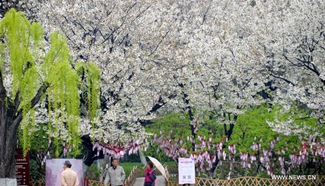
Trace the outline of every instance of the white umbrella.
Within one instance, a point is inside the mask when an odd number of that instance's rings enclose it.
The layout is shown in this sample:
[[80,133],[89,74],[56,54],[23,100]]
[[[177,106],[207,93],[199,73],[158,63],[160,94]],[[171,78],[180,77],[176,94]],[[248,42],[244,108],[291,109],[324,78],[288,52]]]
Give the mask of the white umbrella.
[[160,162],[156,159],[152,157],[148,156],[148,157],[150,160],[161,173],[166,179],[168,179],[166,173],[165,169],[164,168]]

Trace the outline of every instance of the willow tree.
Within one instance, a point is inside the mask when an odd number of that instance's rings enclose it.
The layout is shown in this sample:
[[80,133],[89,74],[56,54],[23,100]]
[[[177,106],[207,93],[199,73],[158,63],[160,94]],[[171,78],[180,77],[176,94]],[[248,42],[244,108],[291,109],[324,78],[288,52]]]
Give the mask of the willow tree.
[[[48,124],[48,131],[49,139],[55,139],[58,145],[59,140],[64,140],[69,147],[77,149],[77,147],[80,143],[80,131],[79,127],[80,109],[80,92],[84,81],[80,79],[80,75],[70,63],[69,48],[66,43],[65,37],[57,32],[53,33],[49,38],[50,44],[45,43],[43,29],[41,25],[37,23],[30,23],[22,13],[10,9],[0,23],[0,102],[0,182],[2,178],[15,178],[15,150],[17,143],[17,132],[21,131],[21,139],[25,152],[30,148],[30,140],[33,132],[37,131],[37,125],[39,118],[46,118]],[[97,68],[87,68],[90,63],[85,65],[78,63],[78,70],[83,66],[87,69],[88,76],[94,77],[98,81],[89,79],[86,86],[90,87],[87,99],[91,102],[89,108],[94,110],[99,102],[95,101],[96,92],[99,93],[99,89],[92,86],[92,82],[98,84],[99,78],[99,73]],[[35,116],[43,110],[46,116]],[[90,111],[93,118],[94,112]]]

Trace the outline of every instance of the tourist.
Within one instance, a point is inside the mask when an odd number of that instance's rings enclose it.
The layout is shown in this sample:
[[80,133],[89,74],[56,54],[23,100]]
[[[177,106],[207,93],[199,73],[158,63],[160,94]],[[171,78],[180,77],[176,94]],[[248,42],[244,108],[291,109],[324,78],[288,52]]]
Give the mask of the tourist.
[[112,186],[122,186],[125,179],[125,173],[123,167],[122,167],[118,165],[118,161],[117,159],[113,159],[112,164],[112,166],[108,169],[105,181],[105,186],[109,185],[108,184],[109,181],[111,185]]
[[145,172],[145,181],[144,186],[155,186],[156,177],[156,173],[154,169],[153,168],[153,164],[152,162],[148,162],[147,165]]
[[61,185],[64,186],[79,186],[79,183],[77,173],[71,169],[72,164],[68,161],[65,161],[64,166],[64,171],[62,171],[61,176]]

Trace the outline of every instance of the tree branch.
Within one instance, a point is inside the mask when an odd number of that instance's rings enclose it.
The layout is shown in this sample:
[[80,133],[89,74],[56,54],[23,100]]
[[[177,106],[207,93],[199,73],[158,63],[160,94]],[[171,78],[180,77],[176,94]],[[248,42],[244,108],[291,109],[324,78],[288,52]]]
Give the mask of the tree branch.
[[[109,38],[113,37],[113,34],[116,32],[125,24],[127,15],[129,14],[126,14],[126,16],[122,17],[122,22],[118,27],[113,29],[111,33],[110,32],[109,36],[104,39],[105,40],[100,43],[103,44],[107,41],[110,39]],[[136,7],[134,6],[138,3],[134,3],[126,12],[127,13],[134,7]]]
[[155,48],[149,55],[150,57],[153,53],[154,55],[154,53],[158,48],[162,42],[168,34],[170,31],[171,30],[168,30],[159,42]]
[[[304,67],[308,70],[309,70],[317,75],[322,83],[325,85],[325,80],[322,79],[318,76],[320,76],[320,72],[318,71],[316,65],[311,62],[307,61],[297,58],[298,61],[302,63],[302,67]],[[312,67],[309,66],[311,65]]]
[[279,76],[277,76],[271,73],[270,75],[275,78],[281,79],[281,80],[285,81],[285,82],[290,84],[294,86],[297,86],[292,82],[291,81]]
[[4,99],[6,96],[6,92],[5,88],[3,84],[2,72],[0,70],[0,99]]
[[[48,87],[50,86],[49,83],[44,83],[38,90],[35,96],[34,97],[31,101],[31,108],[35,107],[36,104],[39,103],[39,102],[41,98],[45,93]],[[23,110],[21,109],[18,111],[17,112],[16,117],[14,119],[12,125],[14,129],[16,129],[22,120],[23,112]]]
[[20,101],[19,99],[20,95],[20,91],[19,90],[16,94],[14,101],[14,106],[16,111],[19,107]]
[[203,16],[201,25],[203,25],[207,18],[207,15],[211,7],[212,1],[210,1],[209,5],[206,11],[205,11]]
[[146,11],[152,6],[150,5],[147,7],[136,16],[131,22],[132,25],[134,21],[138,18]]

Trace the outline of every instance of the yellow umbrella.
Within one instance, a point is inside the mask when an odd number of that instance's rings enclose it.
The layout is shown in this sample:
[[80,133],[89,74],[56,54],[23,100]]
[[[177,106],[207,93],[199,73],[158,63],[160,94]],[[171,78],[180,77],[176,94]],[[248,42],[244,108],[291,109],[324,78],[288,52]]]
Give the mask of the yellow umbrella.
[[148,157],[150,160],[161,173],[166,179],[168,179],[167,176],[166,172],[162,164],[156,159],[152,157],[148,156]]

